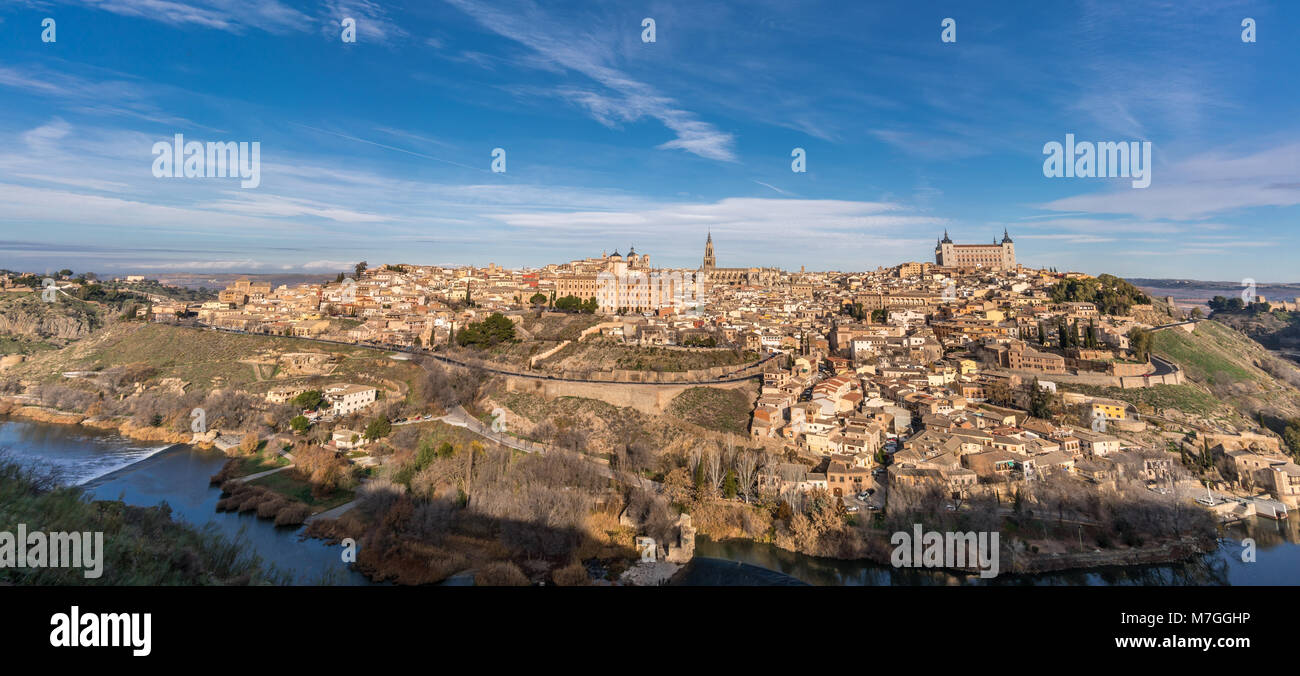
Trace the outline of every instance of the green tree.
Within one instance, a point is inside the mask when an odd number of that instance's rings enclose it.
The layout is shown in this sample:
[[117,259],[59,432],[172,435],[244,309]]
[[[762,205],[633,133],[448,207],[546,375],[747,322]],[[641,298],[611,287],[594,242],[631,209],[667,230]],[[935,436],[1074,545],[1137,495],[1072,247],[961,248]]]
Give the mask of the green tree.
[[581,311],[584,302],[579,298],[572,295],[566,295],[555,300],[553,304],[554,308],[558,310],[572,312]]
[[1285,428],[1283,435],[1284,440],[1292,455],[1300,461],[1300,418],[1295,418]]
[[1047,391],[1040,387],[1038,379],[1035,377],[1031,383],[1030,402],[1030,412],[1032,416],[1044,419],[1050,419],[1052,414],[1051,405],[1051,399],[1050,395]]
[[1150,352],[1153,342],[1153,335],[1151,331],[1135,327],[1129,331],[1130,348],[1139,361],[1148,361]]
[[291,419],[289,422],[291,429],[298,433],[305,433],[310,426],[310,421],[305,416],[299,415]]
[[463,346],[488,347],[515,339],[515,329],[514,324],[510,319],[499,313],[494,313],[481,322],[473,323],[468,325],[456,335],[456,341]]
[[294,405],[303,410],[313,411],[318,410],[324,400],[321,392],[317,390],[308,390],[296,396],[292,401]]
[[531,296],[529,300],[530,304],[535,305],[544,305],[547,301],[547,296],[539,292]]
[[391,422],[385,418],[374,418],[367,426],[364,432],[364,437],[369,440],[373,441],[384,437],[391,433],[392,427]]
[[357,263],[354,268],[355,274],[355,279],[359,281],[362,275],[366,270],[368,266],[367,262],[363,260]]
[[728,499],[734,499],[738,492],[738,482],[734,470],[728,469],[726,476],[724,480],[723,489],[724,497]]

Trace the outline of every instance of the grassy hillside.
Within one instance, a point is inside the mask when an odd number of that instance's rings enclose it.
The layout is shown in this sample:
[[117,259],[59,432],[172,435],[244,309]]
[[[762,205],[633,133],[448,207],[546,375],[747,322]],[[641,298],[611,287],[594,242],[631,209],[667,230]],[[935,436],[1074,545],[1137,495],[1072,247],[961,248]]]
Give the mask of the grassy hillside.
[[761,358],[760,354],[751,351],[727,349],[690,350],[662,347],[639,347],[602,339],[590,339],[586,341],[572,343],[544,362],[544,369],[554,371],[582,371],[620,369],[651,371],[676,372],[722,366],[736,366],[751,363]]
[[1134,404],[1141,415],[1159,413],[1167,409],[1176,409],[1185,413],[1207,419],[1223,417],[1240,418],[1236,409],[1222,401],[1203,388],[1193,384],[1183,385],[1160,385],[1148,388],[1124,389],[1116,387],[1099,387],[1076,385],[1071,385],[1068,389],[1090,395],[1115,399]]
[[1197,324],[1194,332],[1188,333],[1175,329],[1155,333],[1153,351],[1171,359],[1185,369],[1189,382],[1200,387],[1220,400],[1229,403],[1249,419],[1258,421],[1260,415],[1290,418],[1300,415],[1300,371],[1247,336],[1216,321],[1204,321]]
[[685,391],[674,399],[669,406],[669,413],[689,422],[714,431],[735,433],[741,435],[747,434],[752,406],[746,393],[740,390],[727,390],[703,387],[695,387]]
[[1188,376],[1197,381],[1209,385],[1248,381],[1259,382],[1269,376],[1254,365],[1260,356],[1251,352],[1263,352],[1263,348],[1247,337],[1215,321],[1207,321],[1198,324],[1195,332],[1189,334],[1180,330],[1166,330],[1155,333],[1153,346],[1155,351],[1174,360],[1187,371]]

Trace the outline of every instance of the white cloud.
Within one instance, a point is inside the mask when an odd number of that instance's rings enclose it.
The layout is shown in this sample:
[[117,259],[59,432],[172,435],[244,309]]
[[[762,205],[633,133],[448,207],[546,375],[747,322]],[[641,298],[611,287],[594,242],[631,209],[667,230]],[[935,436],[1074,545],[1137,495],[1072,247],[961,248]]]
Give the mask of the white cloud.
[[1151,186],[1145,189],[1126,188],[1067,197],[1039,205],[1042,209],[1100,214],[1127,215],[1145,219],[1198,220],[1236,209],[1256,207],[1290,207],[1300,203],[1300,143],[1291,143],[1255,153],[1233,156],[1221,151],[1201,154],[1175,164],[1153,167]]

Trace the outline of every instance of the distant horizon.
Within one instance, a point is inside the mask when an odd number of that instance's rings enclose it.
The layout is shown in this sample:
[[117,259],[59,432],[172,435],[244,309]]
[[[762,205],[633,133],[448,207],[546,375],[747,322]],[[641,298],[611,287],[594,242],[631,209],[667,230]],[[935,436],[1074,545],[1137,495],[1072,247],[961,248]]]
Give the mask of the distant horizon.
[[[133,269],[74,270],[74,277],[89,272],[100,277],[111,276],[143,275],[154,280],[172,276],[190,276],[194,277],[213,276],[290,277],[334,278],[341,272],[351,276],[354,270],[354,265],[348,268],[330,271],[264,270],[204,270],[200,271]],[[1239,286],[1240,281],[1181,278],[1177,277],[1166,278],[1114,275],[1139,285],[1134,280],[1149,282],[1187,282],[1197,284]],[[484,268],[494,263],[420,263],[409,261],[386,262],[367,262],[369,270],[388,265],[410,265],[424,267],[438,267],[452,269],[462,267]],[[1275,287],[1300,286],[1300,281],[1263,281],[1255,280],[1256,287]],[[805,270],[805,274],[876,272],[874,267],[869,269],[853,270]],[[1057,269],[1058,274],[1081,273],[1095,277],[1109,272],[1096,273],[1077,270]],[[502,266],[505,270],[540,270],[546,266]],[[15,272],[36,273],[36,270],[23,270],[0,264],[0,268]],[[906,263],[923,261],[906,260],[879,267],[887,269]],[[61,269],[72,269],[65,266],[56,266],[56,268],[46,268],[45,275]],[[1021,264],[1025,268],[1043,270],[1054,266],[1037,266]],[[797,269],[783,269],[785,273],[800,274]],[[698,269],[678,266],[674,269]],[[564,264],[572,261],[562,261],[554,264]]]

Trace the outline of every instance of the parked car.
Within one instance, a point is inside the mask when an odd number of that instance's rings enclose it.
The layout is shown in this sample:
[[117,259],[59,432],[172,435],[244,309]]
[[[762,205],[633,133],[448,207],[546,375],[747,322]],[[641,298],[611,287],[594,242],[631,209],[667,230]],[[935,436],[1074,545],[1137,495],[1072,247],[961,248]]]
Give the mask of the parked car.
[[850,513],[855,513],[859,511],[859,507],[855,505],[846,505],[846,511]]

